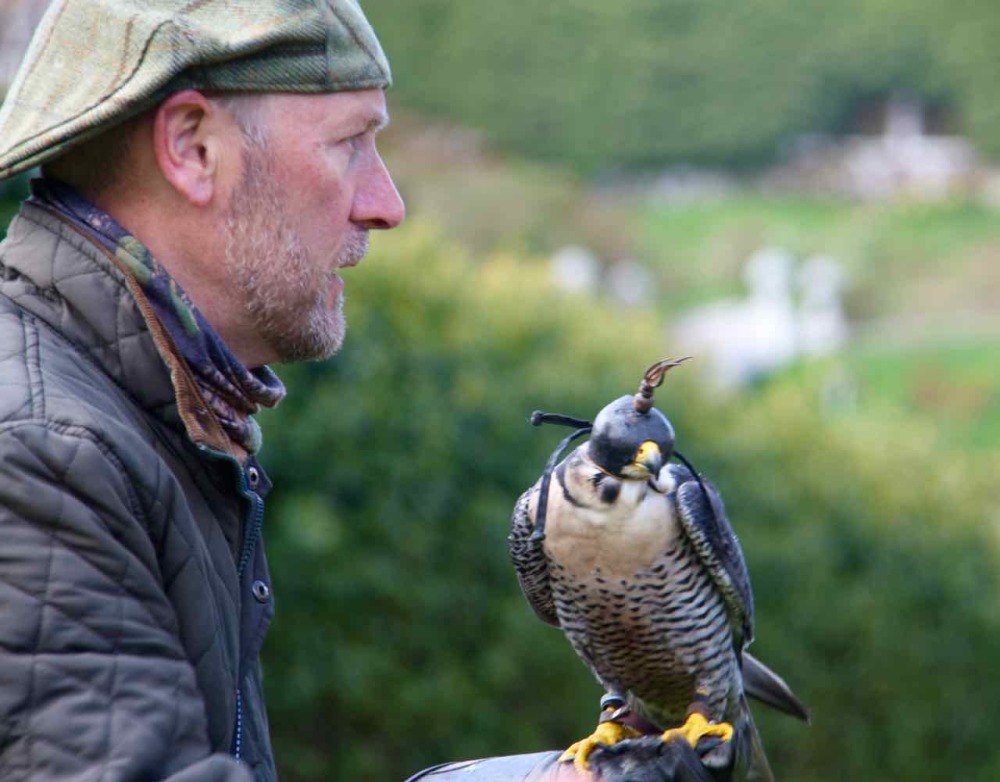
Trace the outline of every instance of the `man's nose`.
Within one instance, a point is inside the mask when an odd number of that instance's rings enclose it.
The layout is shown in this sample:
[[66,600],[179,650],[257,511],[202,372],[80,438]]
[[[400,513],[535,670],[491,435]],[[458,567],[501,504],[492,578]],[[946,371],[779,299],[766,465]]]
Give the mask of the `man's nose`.
[[363,180],[356,193],[351,218],[354,223],[368,230],[385,230],[397,227],[405,217],[405,205],[385,164],[377,154],[363,176]]

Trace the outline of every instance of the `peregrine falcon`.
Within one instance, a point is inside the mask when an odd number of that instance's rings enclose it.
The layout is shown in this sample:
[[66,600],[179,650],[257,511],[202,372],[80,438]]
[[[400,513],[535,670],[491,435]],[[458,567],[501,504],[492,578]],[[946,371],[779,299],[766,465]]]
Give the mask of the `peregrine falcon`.
[[[719,495],[674,448],[674,430],[665,416],[651,404],[665,372],[682,361],[660,361],[646,372],[638,394],[621,397],[602,409],[593,423],[536,412],[533,423],[552,422],[578,427],[552,456],[542,478],[519,499],[511,521],[510,551],[522,590],[534,611],[544,622],[562,628],[574,649],[605,689],[602,718],[593,734],[569,747],[562,757],[585,769],[594,749],[638,735],[625,718],[632,712],[661,731],[663,741],[684,740],[699,751],[706,766],[733,768],[736,780],[773,780],[746,702],[747,694],[806,721],[808,712],[779,676],[744,651],[753,638],[753,599],[746,564]],[[589,433],[589,439],[556,466],[557,459],[573,440]],[[669,463],[676,456],[683,464]]]

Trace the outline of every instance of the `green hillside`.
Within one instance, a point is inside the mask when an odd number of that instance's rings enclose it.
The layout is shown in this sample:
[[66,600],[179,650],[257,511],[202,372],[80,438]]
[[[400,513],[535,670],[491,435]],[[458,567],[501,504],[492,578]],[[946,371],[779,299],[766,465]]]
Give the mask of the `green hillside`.
[[586,172],[657,167],[678,163],[753,166],[774,159],[797,133],[845,130],[873,100],[901,90],[924,98],[947,131],[963,130],[988,154],[1000,153],[996,99],[998,69],[993,42],[1000,27],[1000,6],[968,0],[944,5],[926,0],[842,0],[836,3],[769,0],[735,3],[718,0],[583,0],[542,4],[521,0],[497,4],[464,3],[457,0],[367,0],[365,5],[393,62],[396,79],[394,92],[405,107],[486,131],[505,148],[540,159],[561,162]]

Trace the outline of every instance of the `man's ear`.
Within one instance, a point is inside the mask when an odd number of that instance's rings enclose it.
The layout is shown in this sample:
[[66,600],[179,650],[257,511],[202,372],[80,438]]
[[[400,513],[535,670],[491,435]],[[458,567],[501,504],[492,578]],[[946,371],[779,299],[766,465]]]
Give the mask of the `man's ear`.
[[169,96],[156,110],[153,122],[153,151],[158,166],[163,176],[179,194],[193,205],[201,207],[207,206],[218,195],[223,171],[233,153],[241,149],[239,128],[230,115],[197,90],[185,90]]

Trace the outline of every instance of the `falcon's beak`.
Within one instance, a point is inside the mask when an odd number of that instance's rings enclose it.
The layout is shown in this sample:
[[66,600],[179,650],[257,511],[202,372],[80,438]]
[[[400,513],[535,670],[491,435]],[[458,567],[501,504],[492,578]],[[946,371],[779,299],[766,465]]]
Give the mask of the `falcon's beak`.
[[633,461],[634,464],[642,467],[654,478],[658,475],[664,463],[664,459],[661,451],[658,445],[654,441],[648,440],[641,444]]

